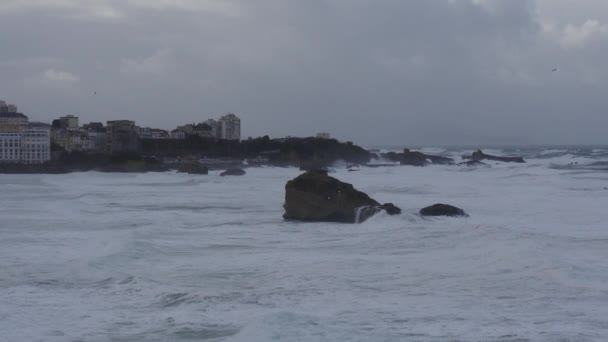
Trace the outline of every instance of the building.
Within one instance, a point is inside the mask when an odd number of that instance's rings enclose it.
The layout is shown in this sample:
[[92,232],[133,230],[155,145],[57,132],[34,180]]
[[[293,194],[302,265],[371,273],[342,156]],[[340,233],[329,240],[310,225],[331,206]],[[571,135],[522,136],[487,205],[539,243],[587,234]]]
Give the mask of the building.
[[71,130],[75,130],[79,128],[79,118],[75,116],[71,115],[65,115],[67,116],[60,117],[59,120],[62,128]]
[[0,133],[17,133],[27,129],[28,125],[28,117],[21,113],[11,112],[6,111],[0,113]]
[[8,104],[4,101],[0,100],[0,113],[17,113],[17,106],[12,104]]
[[51,127],[49,124],[43,123],[31,122],[28,129],[27,129],[22,132],[21,143],[21,163],[33,164],[44,163],[51,160],[50,137]]
[[188,124],[180,126],[177,127],[176,130],[180,130],[187,134],[188,135],[192,135],[193,133],[195,124],[193,122],[192,124]]
[[176,129],[171,131],[171,138],[181,140],[186,138],[186,132],[180,129]]
[[116,120],[114,121],[108,121],[106,127],[106,152],[109,153],[134,152],[139,152],[141,148],[141,142],[136,130],[135,122],[128,120]]
[[240,140],[241,134],[241,120],[234,114],[227,114],[223,116],[218,120],[218,127],[220,132],[219,135],[220,139],[229,140]]
[[320,132],[322,133],[317,133],[316,136],[317,138],[324,139],[331,139],[331,135],[330,134],[325,132]]
[[153,138],[152,133],[152,128],[148,127],[141,127],[137,126],[136,125],[135,130],[138,135],[140,139],[151,139]]
[[203,138],[206,138],[211,139],[216,137],[215,132],[212,126],[205,122],[206,123],[200,123],[194,126],[193,133],[195,135],[197,135]]
[[0,162],[5,163],[17,163],[21,162],[21,132],[14,132],[8,133],[0,133]]
[[101,152],[105,151],[106,147],[106,129],[101,122],[91,122],[91,123],[83,125],[82,130],[87,133],[88,137],[88,143],[91,148],[90,150],[96,152]]
[[151,138],[154,139],[168,139],[171,137],[168,131],[160,129],[152,129],[151,132]]
[[[30,164],[47,162],[51,159],[50,150],[50,125],[41,123],[29,123],[28,117],[20,113],[10,112],[8,110],[0,112],[0,162],[5,163],[26,163]],[[7,107],[2,100],[1,105]],[[16,112],[16,105],[14,109]]]
[[[178,131],[183,131],[186,136],[190,135],[191,136],[198,136],[204,138],[215,138],[214,129],[209,123],[210,119],[206,121],[201,123],[195,124],[188,124],[181,126],[179,126],[175,129]],[[214,122],[216,120],[211,120]]]
[[205,124],[210,127],[210,136],[208,137],[219,139],[221,139],[220,125],[219,122],[213,119],[209,119],[203,122],[203,124]]

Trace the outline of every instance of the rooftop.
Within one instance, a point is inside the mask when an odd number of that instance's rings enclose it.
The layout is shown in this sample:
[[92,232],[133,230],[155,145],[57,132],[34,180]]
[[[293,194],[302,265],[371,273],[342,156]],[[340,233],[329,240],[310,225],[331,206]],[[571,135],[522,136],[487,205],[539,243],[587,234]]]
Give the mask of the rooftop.
[[21,113],[4,112],[0,112],[0,117],[7,118],[21,118],[28,119],[28,117]]

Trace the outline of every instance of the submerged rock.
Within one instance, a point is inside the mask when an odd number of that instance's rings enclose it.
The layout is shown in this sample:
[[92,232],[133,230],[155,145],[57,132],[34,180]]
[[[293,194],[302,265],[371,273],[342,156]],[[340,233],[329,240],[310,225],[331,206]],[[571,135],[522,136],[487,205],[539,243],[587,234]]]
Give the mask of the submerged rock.
[[472,156],[463,156],[464,159],[468,159],[476,161],[487,160],[506,162],[525,163],[525,160],[521,157],[502,157],[490,155],[483,153],[482,150],[477,150],[470,155]]
[[317,170],[307,172],[288,182],[285,187],[285,213],[283,217],[288,220],[293,220],[315,222],[333,222],[356,223],[362,222],[381,211],[385,211],[391,215],[400,214],[400,209],[389,203],[382,205],[364,193],[355,189],[351,184],[342,182],[335,178],[331,177],[324,171]]
[[437,204],[421,209],[419,213],[422,216],[463,216],[467,217],[469,216],[464,210],[450,205],[442,204]]
[[182,173],[192,174],[207,175],[209,170],[206,166],[201,164],[197,162],[191,162],[189,163],[185,163],[180,165],[177,171],[177,172]]
[[238,168],[230,168],[221,173],[220,172],[220,176],[242,176],[246,174],[246,171],[242,169]]
[[459,166],[467,166],[471,167],[480,166],[489,166],[489,165],[478,160],[468,160],[470,161],[463,162],[456,164]]

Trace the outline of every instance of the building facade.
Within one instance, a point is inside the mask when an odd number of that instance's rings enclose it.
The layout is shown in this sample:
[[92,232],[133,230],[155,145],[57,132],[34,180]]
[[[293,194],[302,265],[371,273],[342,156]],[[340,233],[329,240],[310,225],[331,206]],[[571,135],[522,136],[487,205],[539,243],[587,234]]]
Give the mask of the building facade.
[[219,119],[218,124],[220,132],[220,139],[229,140],[241,140],[241,120],[234,114],[226,114]]
[[8,111],[0,113],[0,133],[17,133],[22,131],[28,127],[28,118],[24,114],[15,112],[9,112]]
[[21,163],[34,164],[49,162],[51,158],[50,133],[51,129],[50,125],[42,123],[30,123],[29,128],[22,132],[21,143]]
[[220,125],[219,122],[213,119],[209,119],[203,122],[203,124],[205,124],[210,127],[209,137],[212,138],[221,139]]
[[171,138],[174,139],[181,140],[186,138],[186,132],[180,129],[176,129],[171,131]]
[[59,119],[62,128],[70,130],[75,130],[79,129],[79,118],[73,115],[65,115],[67,116],[60,117]]
[[134,152],[139,152],[141,149],[141,142],[136,129],[135,122],[128,120],[117,120],[113,121],[108,121],[106,127],[106,152],[109,153]]
[[51,158],[50,147],[50,125],[39,123],[29,123],[27,116],[18,113],[19,117],[11,114],[17,114],[9,111],[0,113],[0,163],[26,163],[31,164],[48,162]]

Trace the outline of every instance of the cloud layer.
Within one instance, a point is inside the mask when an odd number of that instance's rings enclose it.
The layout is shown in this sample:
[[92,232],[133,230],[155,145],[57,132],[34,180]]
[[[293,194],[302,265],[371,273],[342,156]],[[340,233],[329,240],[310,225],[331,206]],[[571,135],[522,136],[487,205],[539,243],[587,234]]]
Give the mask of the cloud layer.
[[[606,101],[608,69],[604,61],[608,51],[608,6],[602,0],[582,0],[575,3],[563,0],[415,0],[411,1],[325,0],[300,1],[190,0],[7,0],[0,2],[0,40],[5,51],[0,56],[0,97],[18,104],[31,116],[44,121],[65,113],[76,113],[84,120],[106,120],[129,117],[144,125],[171,128],[180,123],[203,120],[227,111],[239,113],[243,120],[244,135],[307,135],[326,130],[341,138],[368,144],[540,144],[603,143],[608,119]],[[31,82],[41,76],[48,82]]]

